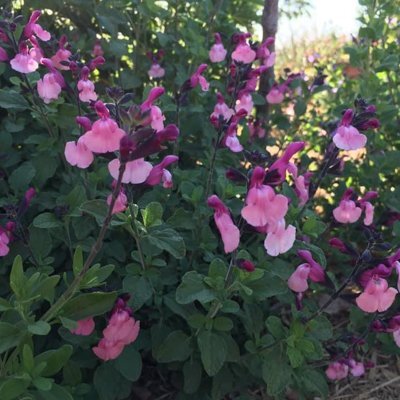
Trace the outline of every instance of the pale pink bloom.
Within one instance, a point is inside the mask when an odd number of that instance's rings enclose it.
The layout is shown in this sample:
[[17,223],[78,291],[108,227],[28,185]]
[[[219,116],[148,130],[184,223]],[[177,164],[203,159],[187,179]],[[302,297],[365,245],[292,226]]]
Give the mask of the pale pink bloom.
[[22,43],[19,47],[19,51],[14,58],[10,60],[11,68],[18,72],[23,73],[27,73],[25,74],[31,73],[37,70],[39,66],[38,62],[35,60],[29,52],[26,44]]
[[337,148],[344,150],[356,150],[365,147],[367,141],[367,137],[363,134],[360,134],[358,130],[354,126],[350,125],[349,126],[341,125],[337,130],[333,137],[333,141]]
[[288,199],[283,195],[275,193],[272,187],[262,184],[265,177],[265,170],[258,166],[254,169],[251,179],[251,184],[246,199],[246,205],[242,210],[241,215],[249,224],[255,227],[263,227],[269,224],[274,224],[283,219],[288,209]]
[[[122,179],[122,183],[126,183],[139,184],[145,182],[149,175],[153,167],[151,163],[147,162],[142,158],[140,158],[135,160],[127,162],[125,171],[124,171]],[[109,162],[108,167],[110,173],[112,177],[116,180],[118,179],[120,164],[119,159],[115,159]]]
[[150,110],[151,126],[154,130],[159,131],[163,129],[164,129],[164,123],[165,117],[162,112],[160,108],[156,106],[151,106]]
[[374,211],[374,206],[369,202],[365,202],[364,204],[365,208],[364,209],[365,213],[364,224],[367,226],[371,225],[373,223]]
[[93,347],[92,349],[96,356],[104,361],[115,359],[121,354],[125,346],[123,342],[117,342],[103,338],[99,342],[97,346]]
[[159,183],[163,182],[164,188],[170,188],[172,185],[172,176],[166,169],[166,167],[179,160],[179,157],[172,155],[168,155],[158,164],[153,167],[146,180],[145,183],[152,186],[158,185]]
[[363,363],[362,362],[358,362],[353,359],[350,359],[349,361],[350,373],[355,377],[359,377],[365,374],[365,368]]
[[207,68],[207,64],[201,64],[196,71],[190,78],[190,83],[192,88],[195,88],[199,84],[202,90],[203,91],[208,91],[210,86],[208,82],[204,76],[202,75],[203,73]]
[[93,82],[88,79],[81,79],[80,81],[79,79],[77,86],[79,93],[79,99],[83,102],[97,101],[98,96],[95,92],[95,87]]
[[298,204],[300,207],[306,204],[309,199],[309,195],[310,179],[313,174],[310,172],[307,173],[299,176],[295,178],[294,179],[295,187],[295,191],[297,196],[299,200]]
[[150,90],[150,91],[146,100],[141,104],[140,108],[142,113],[143,113],[149,110],[153,104],[158,98],[164,94],[165,90],[163,87],[155,87]]
[[122,342],[125,346],[135,341],[138,335],[140,328],[140,322],[135,320],[126,310],[120,310],[113,313],[107,326],[103,331],[104,338],[111,341],[118,342]]
[[398,292],[395,288],[389,288],[386,280],[378,276],[374,276],[369,282],[365,288],[363,293],[356,298],[356,302],[359,308],[365,312],[372,313],[377,312],[383,312],[387,310],[393,303]]
[[149,77],[154,79],[156,78],[160,78],[164,77],[165,73],[165,69],[161,67],[158,63],[153,63],[148,71],[148,73]]
[[[112,214],[113,214],[125,211],[127,208],[128,201],[127,197],[122,189],[121,189],[117,197],[113,207]],[[111,205],[112,198],[112,194],[111,194],[107,197],[106,201],[108,205]]]
[[210,117],[218,120],[221,115],[225,121],[228,121],[235,113],[233,109],[229,108],[229,107],[225,102],[223,97],[221,93],[217,93],[217,103],[214,108],[214,110]]
[[67,65],[64,65],[60,62],[64,61],[68,61],[72,54],[69,50],[63,48],[59,48],[54,56],[50,57],[53,62],[55,67],[60,70],[68,70],[71,68]]
[[95,57],[102,57],[104,54],[104,52],[102,48],[101,43],[99,40],[96,40],[96,42],[94,46],[92,51],[92,55]]
[[77,328],[73,329],[69,332],[76,335],[87,336],[91,335],[94,330],[95,326],[95,323],[92,317],[89,317],[89,318],[77,321]]
[[53,72],[49,72],[43,76],[43,78],[38,80],[37,85],[37,90],[40,98],[43,99],[44,103],[49,104],[53,100],[57,100],[60,94],[62,89],[56,76]]
[[5,49],[1,47],[0,48],[0,62],[5,62],[9,60],[8,54],[7,53]]
[[36,23],[41,15],[41,11],[40,10],[37,10],[33,11],[27,24],[24,29],[23,33],[26,38],[30,39],[33,34],[43,41],[47,41],[51,39],[51,37],[50,33],[43,29],[40,25]]
[[125,135],[124,130],[120,129],[115,121],[109,117],[109,111],[101,101],[96,101],[95,106],[96,110],[101,119],[94,122],[92,128],[81,137],[83,142],[89,150],[95,153],[106,153],[115,151],[119,149],[120,141]]
[[225,146],[228,148],[233,152],[238,153],[236,152],[240,152],[243,150],[243,146],[241,145],[239,140],[237,136],[235,135],[228,135],[225,140]]
[[10,250],[8,246],[10,240],[6,232],[5,232],[0,229],[0,257],[4,256],[8,254]]
[[333,362],[331,363],[330,363],[326,371],[326,376],[331,380],[340,380],[345,378],[348,376],[349,368],[347,364],[340,362]]
[[240,97],[236,102],[235,109],[237,113],[241,110],[245,110],[248,114],[250,114],[254,106],[254,105],[251,94],[247,93],[243,93]]
[[255,60],[256,56],[256,52],[244,41],[245,42],[240,42],[235,49],[232,54],[232,59],[237,62],[241,62],[245,64],[247,64],[251,63]]
[[75,166],[82,169],[86,169],[91,165],[94,160],[94,154],[90,151],[80,137],[77,142],[71,141],[66,143],[65,148],[64,154],[67,161],[70,165]]
[[276,56],[275,52],[271,52],[267,47],[273,44],[275,39],[273,37],[269,37],[261,44],[257,50],[257,58],[259,58],[262,64],[268,68],[274,65],[275,63]]
[[39,47],[34,46],[29,50],[29,54],[33,59],[39,63],[40,63],[42,59],[44,56],[44,54],[41,48]]
[[282,220],[277,223],[277,227],[273,231],[268,233],[264,242],[264,246],[270,256],[275,256],[285,253],[292,248],[296,237],[296,228],[290,224],[286,229],[285,226],[285,222],[286,221]]
[[282,92],[279,88],[275,87],[270,90],[266,97],[267,102],[270,104],[277,104],[281,103],[284,99],[284,92]]
[[232,252],[238,248],[240,240],[240,232],[232,220],[228,209],[220,199],[216,195],[212,195],[207,199],[207,204],[214,209],[214,220],[219,231],[224,245],[224,250],[226,254]]
[[215,39],[215,43],[211,48],[209,52],[209,55],[210,61],[214,63],[221,62],[224,60],[227,54],[227,50],[224,47],[219,33],[214,34]]
[[305,263],[300,265],[296,268],[296,269],[291,275],[288,280],[288,287],[293,291],[298,293],[302,293],[306,291],[308,288],[308,278],[310,274],[311,268],[309,264]]
[[338,207],[333,210],[333,215],[337,222],[344,223],[353,223],[357,221],[360,217],[362,212],[361,208],[356,206],[356,203],[352,200],[341,200]]
[[400,292],[400,262],[398,261],[397,261],[393,264],[395,267],[396,271],[398,275],[397,286],[398,291]]
[[400,347],[400,328],[396,330],[393,333],[393,337],[395,342],[398,347]]
[[306,250],[298,250],[297,254],[301,258],[306,261],[309,265],[311,269],[310,270],[309,278],[314,282],[324,282],[325,280],[325,273],[321,265],[313,259],[313,257],[310,251]]

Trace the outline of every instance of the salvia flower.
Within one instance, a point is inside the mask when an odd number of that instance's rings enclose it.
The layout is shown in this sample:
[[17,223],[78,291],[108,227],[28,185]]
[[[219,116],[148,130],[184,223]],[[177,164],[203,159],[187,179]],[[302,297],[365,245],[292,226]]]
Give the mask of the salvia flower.
[[236,261],[239,268],[243,269],[248,272],[252,272],[255,270],[255,266],[254,263],[249,260],[245,259],[240,259]]
[[246,111],[247,114],[251,114],[252,108],[253,110],[254,105],[251,94],[249,93],[242,93],[237,101],[235,106],[235,110],[237,113],[241,111],[242,110]]
[[217,92],[217,103],[214,108],[214,110],[210,117],[212,121],[216,120],[217,124],[221,116],[225,121],[229,121],[231,118],[235,113],[235,111],[228,106],[225,102],[224,98],[221,93]]
[[214,209],[214,220],[219,231],[221,235],[222,240],[224,244],[224,250],[226,254],[232,252],[238,248],[240,240],[240,232],[239,230],[232,220],[230,213],[228,209],[222,201],[216,195],[212,195],[207,199],[207,204]]
[[81,137],[77,142],[71,141],[66,143],[64,153],[66,159],[69,164],[73,166],[77,166],[78,168],[85,169],[91,165],[94,160],[94,156],[92,152],[88,149]]
[[202,75],[207,68],[207,64],[201,64],[196,71],[190,78],[190,82],[191,88],[195,88],[199,84],[202,90],[203,91],[208,91],[210,86],[208,82],[204,76]]
[[90,317],[85,319],[77,321],[77,327],[69,332],[73,333],[72,334],[84,336],[88,336],[92,334],[95,328],[95,323],[93,319],[93,317]]
[[165,69],[162,67],[157,63],[153,63],[148,71],[148,74],[150,78],[157,79],[161,78],[165,76]]
[[275,39],[273,37],[269,37],[261,44],[257,50],[257,58],[260,59],[261,63],[267,67],[267,68],[272,67],[275,63],[276,58],[276,54],[275,52],[271,52],[268,48],[268,46],[271,46],[274,42]]
[[150,91],[146,100],[141,104],[140,109],[142,113],[143,113],[151,109],[151,107],[155,101],[165,93],[165,89],[162,87],[155,87],[150,90]]
[[24,29],[23,34],[27,39],[29,39],[34,35],[43,41],[48,41],[52,38],[51,37],[50,33],[45,30],[38,24],[37,23],[38,20],[41,15],[41,11],[40,10],[36,10],[34,11],[33,11],[27,24]]
[[111,118],[108,110],[104,103],[98,100],[95,104],[96,111],[100,119],[94,122],[92,128],[84,134],[81,138],[82,141],[91,152],[98,153],[103,153],[112,152],[118,150],[119,148],[121,138],[125,136],[125,132],[119,128],[116,122]]
[[0,227],[0,257],[6,256],[8,254],[10,250],[8,246],[10,239],[7,233],[4,229]]
[[43,99],[44,103],[48,104],[53,100],[57,100],[61,92],[63,87],[65,87],[65,82],[61,74],[55,69],[51,60],[50,59],[42,58],[41,63],[48,68],[50,72],[46,73],[43,78],[38,80],[37,85],[37,89],[39,96]]
[[252,63],[255,59],[256,57],[256,53],[250,46],[246,41],[246,39],[251,35],[249,34],[239,34],[238,36],[237,34],[238,41],[237,45],[235,49],[232,53],[232,59],[237,62],[242,62],[240,63],[248,64]]
[[397,290],[388,286],[388,282],[384,279],[379,277],[380,276],[374,275],[368,283],[364,290],[365,291],[356,298],[356,302],[359,308],[365,312],[372,313],[379,312],[383,312],[387,310],[393,303],[397,294]]
[[215,43],[211,48],[209,52],[209,57],[211,62],[216,63],[224,61],[225,58],[227,54],[227,50],[224,47],[219,33],[215,33],[214,38],[215,36]]
[[354,190],[352,188],[348,188],[344,193],[338,207],[333,210],[333,215],[336,221],[342,223],[353,223],[357,221],[360,217],[363,210],[355,204],[357,203],[352,199],[354,194]]
[[[131,161],[126,162],[126,167],[122,177],[122,183],[139,184],[145,182],[153,168],[152,164],[144,160],[144,158],[141,158]],[[115,159],[110,161],[108,165],[108,169],[112,177],[117,180],[119,175],[120,161],[119,159]]]
[[147,184],[151,186],[159,185],[163,181],[163,188],[172,188],[172,175],[165,169],[170,165],[178,161],[180,157],[173,155],[168,155],[158,164],[153,167],[145,182]]
[[349,371],[349,367],[346,363],[337,361],[330,363],[326,371],[325,372],[327,377],[331,380],[340,380],[345,379],[348,375]]
[[277,256],[285,253],[292,248],[296,237],[296,228],[290,224],[285,229],[285,221],[281,220],[276,224],[276,228],[268,233],[264,242],[264,246],[267,251],[268,255],[273,256]]
[[356,150],[365,147],[367,141],[367,137],[359,132],[358,129],[351,125],[352,120],[354,114],[352,109],[348,109],[344,114],[340,124],[335,133],[333,137],[333,141],[338,148],[344,150]]
[[93,82],[92,81],[88,79],[90,71],[88,67],[84,66],[81,71],[80,80],[78,81],[77,88],[79,92],[79,98],[82,102],[86,102],[90,103],[92,101],[96,101],[98,97],[95,91],[95,87]]
[[8,55],[5,49],[1,47],[0,48],[0,62],[7,62],[9,59]]
[[[122,187],[120,191],[117,196],[112,210],[112,214],[118,213],[122,212],[126,210],[128,205],[128,199]],[[112,194],[110,194],[107,198],[106,202],[110,207],[112,200]],[[115,186],[116,182],[115,180],[113,183],[113,187]]]
[[272,87],[266,96],[266,99],[269,104],[280,104],[284,100],[284,96],[287,89],[288,88],[284,85],[278,85],[280,86],[276,86]]
[[19,46],[19,51],[14,58],[10,60],[11,68],[18,72],[27,74],[33,72],[37,70],[39,66],[38,62],[35,59],[29,52],[28,46],[27,46],[26,42],[21,42]]
[[55,67],[56,68],[60,70],[68,70],[70,69],[69,65],[66,65],[70,58],[72,54],[67,48],[65,48],[67,45],[67,37],[64,35],[62,35],[58,43],[59,47],[54,56],[50,57]]
[[309,264],[305,263],[300,265],[296,268],[296,269],[291,275],[288,280],[288,287],[293,291],[297,293],[302,293],[308,290],[308,280],[310,273],[311,268]]

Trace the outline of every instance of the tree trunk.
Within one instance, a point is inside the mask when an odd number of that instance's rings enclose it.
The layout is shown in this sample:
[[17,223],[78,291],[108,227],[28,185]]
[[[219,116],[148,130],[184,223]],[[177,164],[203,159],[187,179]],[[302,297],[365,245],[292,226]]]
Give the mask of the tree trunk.
[[[279,17],[278,4],[279,0],[265,0],[261,24],[263,29],[263,42],[269,37],[275,37],[277,32],[278,26],[278,15]],[[272,86],[274,82],[274,67],[271,67],[261,76],[259,88],[259,94],[265,98]],[[268,103],[257,107],[257,117],[265,119],[267,122],[269,111],[269,104]],[[268,47],[271,51],[275,51],[275,43]]]

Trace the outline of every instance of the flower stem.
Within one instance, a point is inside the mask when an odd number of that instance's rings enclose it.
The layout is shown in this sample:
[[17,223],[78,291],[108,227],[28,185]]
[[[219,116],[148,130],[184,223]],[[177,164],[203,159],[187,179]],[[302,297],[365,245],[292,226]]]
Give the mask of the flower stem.
[[141,265],[143,272],[146,268],[146,265],[144,259],[144,257],[140,241],[140,237],[136,224],[136,220],[134,210],[130,201],[128,206],[130,211],[131,217],[131,226],[133,230],[133,234],[132,236],[134,237],[139,255]]

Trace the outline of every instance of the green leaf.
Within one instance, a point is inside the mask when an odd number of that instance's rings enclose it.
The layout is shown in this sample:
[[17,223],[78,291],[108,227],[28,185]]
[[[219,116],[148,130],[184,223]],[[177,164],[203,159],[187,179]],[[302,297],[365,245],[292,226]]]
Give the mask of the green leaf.
[[0,322],[0,353],[4,353],[3,352],[18,345],[22,337],[23,332],[21,332],[19,328],[14,324],[12,324],[5,322]]
[[88,288],[92,288],[100,285],[111,275],[114,270],[114,265],[108,265],[101,267],[98,263],[89,269],[82,280],[80,286],[81,290],[83,288],[87,289]]
[[184,385],[183,389],[185,393],[190,394],[196,393],[200,385],[201,381],[202,373],[202,369],[201,365],[198,361],[194,360],[187,360],[183,366]]
[[54,214],[49,212],[45,212],[37,216],[33,221],[33,226],[34,226],[38,228],[45,229],[58,228],[63,226],[62,222],[56,218]]
[[39,335],[43,336],[48,334],[50,332],[51,328],[51,327],[47,322],[38,320],[40,321],[37,321],[33,324],[28,325],[27,330],[28,328],[28,331],[35,335]]
[[275,339],[281,339],[285,337],[286,337],[286,331],[281,321],[278,317],[274,316],[269,316],[267,319],[265,324],[269,332],[273,335]]
[[18,255],[14,260],[11,270],[10,275],[10,285],[12,290],[15,294],[17,298],[18,299],[22,297],[24,293],[25,289],[26,279],[24,274],[22,260],[21,256]]
[[161,204],[157,202],[150,202],[146,207],[146,208],[141,210],[141,211],[143,218],[144,226],[147,228],[154,226],[161,225],[162,223],[163,208]]
[[196,300],[200,301],[202,303],[207,303],[215,299],[215,295],[203,282],[204,277],[200,274],[195,271],[190,271],[185,274],[182,279],[182,283],[178,287],[176,291],[176,301],[180,304],[187,304],[191,303]]
[[224,261],[218,258],[214,258],[209,267],[208,276],[211,277],[225,277],[227,271],[227,267]]
[[323,316],[318,316],[320,317],[315,318],[308,323],[309,328],[310,330],[310,334],[317,339],[324,341],[332,338],[333,334],[332,330],[332,326],[330,322],[327,318]]
[[133,275],[129,275],[123,279],[123,291],[133,294],[129,303],[135,310],[140,309],[148,300],[152,298],[153,294],[153,289],[148,279],[142,276]]
[[280,347],[281,346],[274,346],[267,354],[262,366],[262,376],[267,385],[267,390],[268,394],[272,396],[276,396],[282,392],[286,388],[290,385],[291,379],[291,369],[288,363],[287,363],[285,355]]
[[52,376],[59,372],[68,361],[71,356],[74,348],[70,345],[65,344],[61,347],[57,349],[47,351],[40,354],[35,357],[35,364],[38,365],[43,362],[45,362],[46,366],[42,372],[40,376],[48,377]]
[[303,363],[304,361],[304,357],[302,353],[299,349],[288,346],[286,352],[290,362],[292,368],[296,368],[300,367]]
[[308,368],[301,370],[301,378],[304,385],[310,392],[315,393],[322,396],[323,398],[327,398],[329,393],[329,388],[324,374],[317,370]]
[[31,348],[29,345],[25,344],[23,347],[22,354],[23,365],[26,371],[27,372],[31,373],[33,370],[35,366],[32,349]]
[[216,317],[214,320],[213,325],[214,329],[220,331],[230,331],[233,327],[233,323],[231,319],[227,317]]
[[94,292],[92,293],[82,294],[70,300],[64,305],[60,311],[61,316],[74,320],[79,320],[93,316],[101,315],[109,311],[113,306],[117,296],[117,292],[110,292],[106,293],[100,292]]
[[28,161],[22,164],[12,172],[8,180],[11,188],[16,192],[21,192],[27,190],[29,185],[34,177],[36,173],[36,171],[32,163]]
[[6,300],[2,298],[0,298],[0,312],[6,311],[13,308],[12,304]]
[[12,400],[17,398],[21,395],[25,393],[26,390],[29,386],[31,381],[28,375],[26,374],[22,377],[8,377],[4,380],[0,380],[0,390],[1,400]]
[[63,387],[59,385],[53,383],[50,390],[48,391],[40,391],[37,393],[35,393],[37,399],[40,400],[74,400],[74,399],[70,393]]
[[[128,397],[130,392],[131,386],[131,382],[125,379],[114,367],[112,363],[102,363],[96,370],[94,376],[94,386],[96,390],[98,395],[97,399],[102,400],[114,400]],[[125,391],[128,386],[128,393],[123,396]]]
[[32,382],[35,387],[41,392],[45,392],[49,391],[52,387],[53,380],[48,378],[39,377],[35,377]]
[[223,338],[217,334],[210,331],[204,331],[199,334],[197,339],[201,357],[204,369],[209,376],[215,376],[222,367],[226,359],[227,355],[227,347],[225,342]]
[[77,246],[77,247],[74,253],[73,260],[73,269],[74,275],[75,277],[79,275],[79,274],[83,268],[84,264],[83,259],[83,254],[81,246]]
[[80,206],[80,210],[83,212],[95,217],[97,223],[101,225],[103,222],[107,214],[108,208],[108,207],[105,201],[99,200],[89,200],[84,203]]
[[9,109],[19,110],[20,111],[28,109],[30,107],[28,102],[27,101],[22,95],[17,92],[13,91],[9,89],[1,89],[0,92],[0,108]]
[[140,353],[131,346],[126,346],[121,355],[116,359],[114,363],[114,367],[129,381],[134,382],[138,380],[141,374],[142,368],[142,361]]
[[308,218],[303,225],[302,229],[304,234],[311,236],[315,238],[318,238],[326,229],[326,224],[312,217],[313,218]]
[[161,363],[165,363],[177,361],[185,361],[189,357],[192,352],[190,345],[190,338],[183,332],[179,330],[170,333],[160,346],[156,349],[155,356],[156,360]]
[[176,231],[171,228],[154,228],[156,229],[151,229],[150,234],[146,238],[150,243],[158,248],[166,251],[176,258],[179,259],[184,257],[186,253],[185,244],[183,239]]

